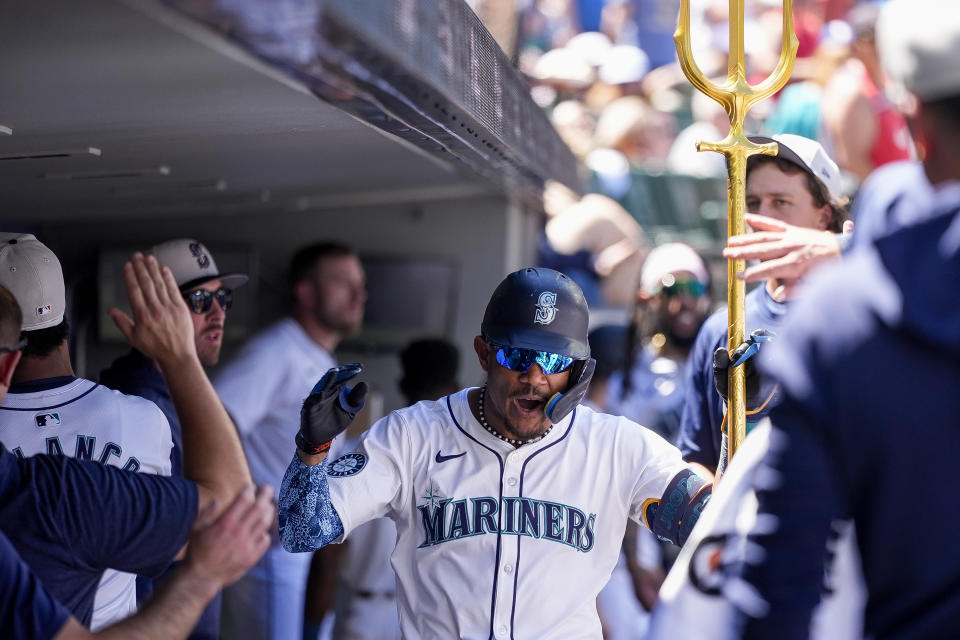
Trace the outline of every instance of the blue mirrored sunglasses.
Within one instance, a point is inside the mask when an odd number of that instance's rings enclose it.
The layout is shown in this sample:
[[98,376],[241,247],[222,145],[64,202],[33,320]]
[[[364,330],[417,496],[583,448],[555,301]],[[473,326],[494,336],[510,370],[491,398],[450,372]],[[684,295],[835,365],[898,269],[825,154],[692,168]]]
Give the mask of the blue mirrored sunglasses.
[[513,347],[507,347],[490,343],[490,347],[496,349],[496,361],[502,366],[510,370],[525,373],[534,364],[538,364],[545,375],[551,375],[563,372],[573,364],[574,358],[568,356],[542,351]]

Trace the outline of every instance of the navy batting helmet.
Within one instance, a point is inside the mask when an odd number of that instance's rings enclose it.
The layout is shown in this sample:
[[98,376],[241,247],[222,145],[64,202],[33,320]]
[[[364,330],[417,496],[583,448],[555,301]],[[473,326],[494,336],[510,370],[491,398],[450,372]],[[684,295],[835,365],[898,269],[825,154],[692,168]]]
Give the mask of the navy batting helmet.
[[480,331],[488,341],[501,345],[556,353],[579,359],[590,358],[588,331],[589,309],[580,287],[566,275],[548,268],[525,268],[510,274],[501,282],[492,295],[485,312]]
[[591,358],[588,337],[589,308],[579,286],[564,274],[545,268],[527,268],[509,274],[495,290],[488,304],[481,327],[481,333],[489,343],[560,354],[575,358],[569,386],[565,392],[554,394],[545,405],[545,414],[554,423],[559,422],[581,402],[586,393],[597,362]]

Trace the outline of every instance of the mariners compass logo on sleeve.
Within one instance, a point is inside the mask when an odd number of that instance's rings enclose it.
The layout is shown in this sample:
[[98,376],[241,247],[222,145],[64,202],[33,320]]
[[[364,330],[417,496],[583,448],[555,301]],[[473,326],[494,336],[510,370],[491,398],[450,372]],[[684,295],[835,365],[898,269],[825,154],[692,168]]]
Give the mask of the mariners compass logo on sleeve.
[[327,470],[327,475],[335,477],[346,477],[354,475],[358,473],[365,467],[367,460],[366,456],[360,453],[355,452],[343,455],[328,465]]

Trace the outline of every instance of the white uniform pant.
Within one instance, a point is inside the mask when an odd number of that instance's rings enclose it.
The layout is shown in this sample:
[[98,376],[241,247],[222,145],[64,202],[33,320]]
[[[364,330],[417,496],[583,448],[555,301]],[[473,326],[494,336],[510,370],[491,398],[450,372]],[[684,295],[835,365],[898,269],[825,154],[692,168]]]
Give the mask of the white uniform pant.
[[311,553],[288,553],[280,547],[271,547],[254,567],[240,580],[223,591],[221,637],[236,640],[301,640],[303,633],[303,618],[306,583],[312,557]]

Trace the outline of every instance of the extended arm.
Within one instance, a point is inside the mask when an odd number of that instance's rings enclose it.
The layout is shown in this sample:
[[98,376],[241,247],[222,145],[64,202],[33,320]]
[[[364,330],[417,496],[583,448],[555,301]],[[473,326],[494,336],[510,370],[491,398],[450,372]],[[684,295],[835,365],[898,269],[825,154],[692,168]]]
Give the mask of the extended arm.
[[[723,256],[728,259],[761,260],[759,264],[748,267],[738,276],[746,281],[759,281],[773,278],[777,279],[794,280],[804,277],[810,269],[823,262],[840,258],[842,254],[841,240],[832,232],[794,226],[770,217],[747,213],[745,219],[755,232],[729,237],[727,248],[723,249]],[[844,223],[844,234],[852,233],[853,227],[852,220]]]
[[324,462],[334,437],[346,429],[363,405],[367,387],[362,381],[351,389],[345,384],[363,370],[360,364],[351,364],[329,370],[317,383],[301,409],[301,427],[296,437],[297,451],[281,482],[279,510],[279,528],[282,546],[289,552],[315,551],[343,534],[343,524],[331,503]]
[[124,278],[131,306],[133,318],[116,309],[110,309],[110,316],[133,346],[157,362],[168,386],[183,428],[184,475],[198,485],[201,510],[215,498],[221,506],[228,504],[240,490],[253,484],[239,438],[229,417],[205,373],[197,356],[190,315],[169,268],[159,266],[155,258],[137,253],[124,266]]
[[214,504],[198,517],[198,524],[190,539],[186,560],[176,572],[136,615],[92,634],[72,616],[56,636],[56,640],[71,640],[93,638],[108,640],[167,640],[187,637],[208,602],[219,590],[237,580],[259,559],[269,546],[268,528],[272,525],[274,511],[271,488],[263,487],[256,494],[249,488],[240,493],[214,522],[212,515],[216,509]]

